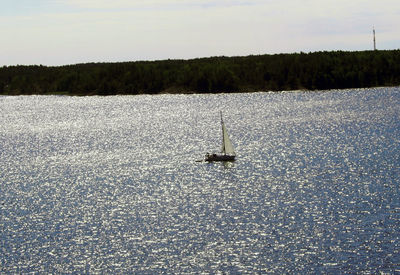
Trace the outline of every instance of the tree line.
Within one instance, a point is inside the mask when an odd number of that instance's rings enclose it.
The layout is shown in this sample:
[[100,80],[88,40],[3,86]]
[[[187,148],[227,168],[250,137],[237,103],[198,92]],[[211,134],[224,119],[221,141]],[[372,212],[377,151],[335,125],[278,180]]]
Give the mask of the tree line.
[[339,51],[265,55],[254,55],[242,57],[215,57],[184,60],[142,61],[114,63],[91,63],[52,67],[39,65],[29,66],[5,66],[0,69],[0,94],[7,95],[34,94],[104,95],[131,94],[184,93],[250,92],[255,91],[306,90],[315,90],[385,86],[393,86],[400,85],[400,50],[390,50],[388,51],[367,51],[351,52]]

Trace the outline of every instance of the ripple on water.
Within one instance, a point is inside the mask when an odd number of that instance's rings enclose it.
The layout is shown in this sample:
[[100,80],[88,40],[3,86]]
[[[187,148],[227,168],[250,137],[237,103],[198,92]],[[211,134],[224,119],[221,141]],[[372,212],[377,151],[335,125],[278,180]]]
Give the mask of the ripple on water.
[[[143,272],[194,273],[210,272],[251,273],[337,273],[358,272],[362,273],[399,272],[400,174],[398,153],[400,146],[400,90],[396,88],[373,89],[304,93],[260,93],[246,94],[83,97],[38,96],[0,97],[1,180],[0,191],[0,271],[8,273],[44,272],[109,273]],[[220,135],[218,110],[223,110],[225,121],[238,155],[235,164],[195,163],[205,152],[219,149]]]

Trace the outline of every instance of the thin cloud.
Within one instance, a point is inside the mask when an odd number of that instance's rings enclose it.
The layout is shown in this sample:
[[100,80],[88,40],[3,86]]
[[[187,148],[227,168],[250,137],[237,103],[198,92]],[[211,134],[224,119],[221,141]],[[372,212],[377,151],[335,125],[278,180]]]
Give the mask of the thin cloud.
[[189,0],[184,1],[180,0],[147,0],[143,1],[115,0],[111,1],[105,0],[71,0],[63,2],[63,4],[68,5],[72,7],[85,9],[96,10],[105,10],[128,9],[174,9],[197,8],[203,8],[224,7],[256,5],[260,4],[265,3],[265,1],[255,0],[241,1],[235,0]]
[[189,58],[220,55],[240,55],[325,50],[362,50],[371,48],[371,39],[372,25],[377,29],[378,49],[399,48],[400,26],[400,8],[395,0],[385,0],[380,2],[360,0],[259,0],[238,1],[212,0],[205,1],[195,0],[180,1],[176,0],[150,0],[144,1],[110,0],[64,0],[40,2],[42,9],[22,14],[18,12],[0,17],[0,37],[3,37],[0,59],[4,64],[24,64],[28,63],[57,64],[100,61],[118,61],[177,58]]

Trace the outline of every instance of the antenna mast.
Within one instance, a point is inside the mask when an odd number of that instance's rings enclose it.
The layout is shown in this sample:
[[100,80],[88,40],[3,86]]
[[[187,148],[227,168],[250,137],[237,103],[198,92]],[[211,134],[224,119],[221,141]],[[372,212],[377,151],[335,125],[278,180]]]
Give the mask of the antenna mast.
[[376,51],[376,40],[375,33],[375,29],[373,26],[373,37],[374,51]]

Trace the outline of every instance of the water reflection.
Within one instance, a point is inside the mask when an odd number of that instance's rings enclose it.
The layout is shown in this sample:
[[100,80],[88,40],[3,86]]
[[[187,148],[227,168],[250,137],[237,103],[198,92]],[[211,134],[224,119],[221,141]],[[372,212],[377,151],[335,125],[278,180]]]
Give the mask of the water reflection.
[[[399,205],[400,91],[395,87],[369,90],[271,94],[263,93],[246,94],[91,97],[1,97],[0,140],[1,152],[0,217],[1,261],[0,272],[11,273],[45,272],[50,273],[217,273],[364,273],[396,273],[400,259],[399,235],[400,217]],[[208,133],[220,133],[219,127],[209,109],[225,109],[231,139],[238,154],[236,162],[195,162],[192,156],[200,156],[213,144],[219,144],[220,137]]]

